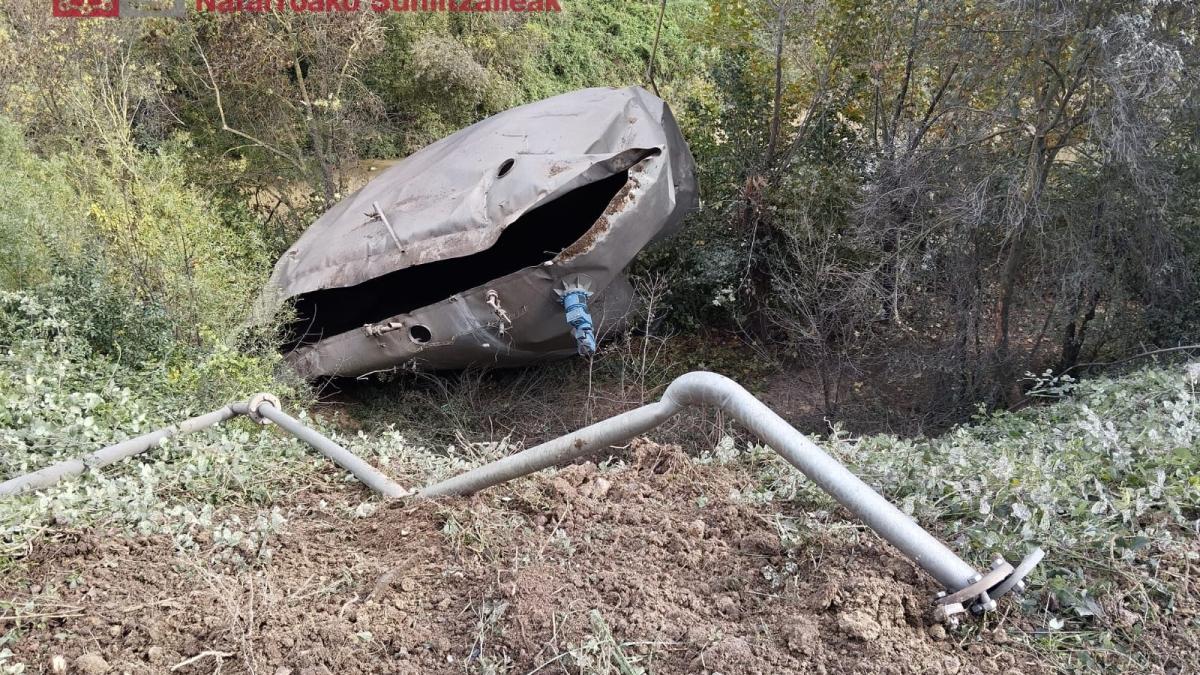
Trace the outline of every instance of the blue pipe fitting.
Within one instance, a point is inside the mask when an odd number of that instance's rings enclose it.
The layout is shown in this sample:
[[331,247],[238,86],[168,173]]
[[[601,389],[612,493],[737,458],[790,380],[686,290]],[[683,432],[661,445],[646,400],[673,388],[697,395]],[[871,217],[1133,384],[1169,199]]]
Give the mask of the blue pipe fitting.
[[572,328],[572,334],[576,341],[579,355],[590,356],[596,352],[597,346],[592,318],[588,310],[587,299],[593,294],[581,288],[574,288],[563,292],[561,299],[564,307],[566,321]]

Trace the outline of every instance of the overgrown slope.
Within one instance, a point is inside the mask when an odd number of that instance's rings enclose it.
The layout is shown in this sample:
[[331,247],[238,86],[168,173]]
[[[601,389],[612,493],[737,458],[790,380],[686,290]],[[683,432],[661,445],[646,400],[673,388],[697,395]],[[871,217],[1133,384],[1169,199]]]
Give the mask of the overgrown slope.
[[[1166,670],[1194,665],[1197,613],[1195,568],[1200,510],[1200,406],[1196,399],[1197,367],[1168,366],[1071,385],[1061,402],[988,417],[935,439],[832,436],[825,444],[848,465],[978,564],[997,552],[1016,558],[1035,543],[1049,552],[1026,600],[983,624],[990,629],[997,620],[1015,637],[1061,666]],[[65,552],[94,537],[153,541],[159,556],[174,553],[205,568],[270,574],[275,536],[293,536],[311,510],[350,520],[380,518],[378,500],[290,438],[244,421],[175,441],[130,461],[0,505],[0,560],[5,572],[0,594],[8,627],[0,648],[46,655],[22,641],[70,624],[44,607],[64,591],[27,575],[64,575],[80,563]],[[250,359],[217,349],[197,365],[164,361],[133,366],[97,353],[61,319],[62,308],[22,294],[0,296],[0,479],[81,453],[251,393],[270,378]],[[859,529],[830,500],[765,448],[749,447],[730,435],[714,449],[686,448],[699,467],[686,469],[687,480],[705,482],[714,470],[727,477],[721,488],[689,496],[688,512],[706,521],[718,504],[743,504],[755,510],[745,518],[767,518],[786,561],[827,555],[831,539]],[[474,551],[488,561],[489,536],[505,543],[511,528],[541,527],[565,516],[534,495],[559,480],[550,474],[492,492],[484,512],[473,502],[434,511],[453,552]],[[407,484],[416,485],[513,450],[501,443],[432,450],[414,446],[401,429],[339,438],[342,442]],[[620,452],[588,480],[621,485],[629,454]],[[528,522],[509,520],[507,493],[528,502]],[[992,634],[969,625],[961,636],[965,646]],[[590,537],[594,526],[579,521],[577,536]],[[580,598],[595,580],[581,577]],[[542,533],[552,544],[558,537],[553,526]],[[603,524],[620,541],[622,526]],[[647,494],[650,501],[675,498],[669,494]],[[573,497],[566,495],[559,506],[570,511]],[[224,383],[207,391],[198,383]]]

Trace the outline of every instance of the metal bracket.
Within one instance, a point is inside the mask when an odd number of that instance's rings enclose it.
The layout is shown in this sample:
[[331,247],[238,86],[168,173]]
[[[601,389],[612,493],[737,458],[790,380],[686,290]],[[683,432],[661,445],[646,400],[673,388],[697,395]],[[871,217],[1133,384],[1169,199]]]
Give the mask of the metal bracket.
[[555,290],[556,295],[560,298],[571,292],[581,290],[587,292],[590,296],[592,293],[591,289],[593,284],[591,277],[581,274],[572,277],[563,279],[559,285]]
[[993,564],[993,568],[986,574],[981,576],[977,575],[977,579],[968,585],[959,590],[937,598],[937,604],[944,605],[963,602],[977,597],[986,592],[995,585],[1007,577],[1014,569],[1002,558],[998,558]]
[[1021,592],[1025,589],[1024,579],[1044,557],[1044,551],[1039,547],[1033,549],[1015,568],[1001,557],[997,557],[992,564],[992,569],[985,575],[976,575],[969,585],[953,593],[939,592],[935,599],[934,620],[954,626],[958,620],[956,615],[969,611],[976,614],[992,611],[996,608],[998,599],[1009,592]]
[[940,604],[935,607],[933,614],[933,618],[935,622],[945,624],[951,627],[957,626],[959,622],[959,616],[966,613],[967,610],[962,603],[951,603],[947,604]]
[[1024,578],[1038,565],[1045,555],[1044,549],[1035,546],[1016,567],[1010,575],[988,591],[991,598],[995,600],[1012,591],[1020,593],[1025,590]]
[[378,324],[367,324],[363,326],[364,332],[369,336],[373,337],[404,328],[404,322],[390,321],[390,322]]
[[499,334],[504,335],[512,325],[512,321],[507,311],[501,306],[499,296],[497,291],[493,289],[487,289],[485,297],[486,304],[493,309],[493,311],[499,322]]
[[373,220],[380,220],[386,228],[396,246],[402,254],[406,252],[396,232],[377,201],[371,203],[374,209],[373,213],[366,214]]

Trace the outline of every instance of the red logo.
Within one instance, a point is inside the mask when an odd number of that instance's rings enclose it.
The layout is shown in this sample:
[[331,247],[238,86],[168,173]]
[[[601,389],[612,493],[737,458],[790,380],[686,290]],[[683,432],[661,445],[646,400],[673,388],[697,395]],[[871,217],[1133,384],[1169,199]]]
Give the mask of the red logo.
[[53,0],[52,14],[56,17],[75,18],[110,18],[119,16],[119,6],[120,0]]

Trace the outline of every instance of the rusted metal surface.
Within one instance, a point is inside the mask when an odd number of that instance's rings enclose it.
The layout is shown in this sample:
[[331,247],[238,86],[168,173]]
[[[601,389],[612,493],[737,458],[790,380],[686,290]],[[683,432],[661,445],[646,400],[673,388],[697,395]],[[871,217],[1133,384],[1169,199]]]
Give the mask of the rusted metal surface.
[[600,334],[620,325],[630,308],[633,295],[623,271],[643,247],[676,231],[685,214],[698,206],[694,161],[667,105],[640,87],[585,89],[510,110],[462,130],[397,163],[319,218],[278,262],[266,294],[270,302],[295,301],[300,319],[287,359],[303,376],[355,375],[407,365],[430,368],[459,368],[474,365],[516,365],[576,353],[555,289],[565,279],[587,279]]

